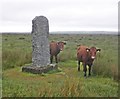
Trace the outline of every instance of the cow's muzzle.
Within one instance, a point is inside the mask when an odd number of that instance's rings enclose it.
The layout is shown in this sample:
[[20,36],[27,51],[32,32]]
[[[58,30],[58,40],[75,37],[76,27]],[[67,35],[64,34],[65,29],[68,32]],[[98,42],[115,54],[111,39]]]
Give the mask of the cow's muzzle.
[[95,56],[90,57],[93,59],[95,59]]
[[63,51],[63,49],[60,49],[60,51]]

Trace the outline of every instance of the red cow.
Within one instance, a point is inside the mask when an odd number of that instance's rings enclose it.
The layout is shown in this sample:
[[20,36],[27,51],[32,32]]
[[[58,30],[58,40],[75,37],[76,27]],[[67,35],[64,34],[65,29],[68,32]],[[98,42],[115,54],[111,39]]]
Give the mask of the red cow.
[[64,49],[64,45],[66,45],[66,43],[64,42],[58,42],[52,41],[50,44],[50,61],[52,65],[53,60],[53,56],[55,56],[56,63],[58,63],[57,56],[60,52],[61,51]]
[[89,48],[86,46],[79,46],[77,50],[77,54],[78,66],[78,71],[80,71],[80,62],[82,62],[83,66],[84,74],[85,72],[84,76],[86,77],[87,68],[86,65],[90,66],[89,67],[89,77],[91,75],[90,71],[91,73],[91,67],[93,64],[93,62],[96,57],[96,52],[98,52],[102,50],[100,49],[96,49],[96,47],[93,47]]

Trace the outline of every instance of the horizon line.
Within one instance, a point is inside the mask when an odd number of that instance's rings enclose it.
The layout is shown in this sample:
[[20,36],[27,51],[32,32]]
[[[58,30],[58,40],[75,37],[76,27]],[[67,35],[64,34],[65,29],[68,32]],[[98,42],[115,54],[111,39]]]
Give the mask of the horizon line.
[[[117,30],[83,30],[71,31],[67,30],[69,31],[66,30],[64,31],[49,31],[49,33],[54,32],[120,32]],[[21,32],[17,31],[9,31],[11,32],[7,31],[1,32],[0,30],[0,33],[31,33],[31,31],[19,31]]]

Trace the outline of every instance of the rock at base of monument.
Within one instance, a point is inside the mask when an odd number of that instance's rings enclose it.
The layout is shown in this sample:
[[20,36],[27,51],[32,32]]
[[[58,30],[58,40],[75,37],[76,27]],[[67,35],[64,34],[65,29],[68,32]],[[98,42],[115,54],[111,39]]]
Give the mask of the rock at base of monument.
[[58,66],[55,64],[50,64],[50,65],[42,67],[32,66],[28,66],[22,67],[22,72],[27,72],[35,74],[39,74],[46,73],[49,71],[53,70],[58,69]]

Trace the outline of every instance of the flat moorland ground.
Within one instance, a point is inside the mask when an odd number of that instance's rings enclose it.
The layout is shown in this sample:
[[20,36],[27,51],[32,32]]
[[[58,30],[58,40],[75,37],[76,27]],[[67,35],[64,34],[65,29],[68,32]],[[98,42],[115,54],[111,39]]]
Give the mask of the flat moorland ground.
[[[54,70],[49,72],[45,74],[34,74],[26,73],[21,71],[21,67],[26,65],[26,66],[31,64],[32,52],[32,38],[30,34],[2,34],[2,96],[5,97],[117,97],[118,95],[118,37],[117,35],[109,34],[50,34],[49,39],[51,41],[66,41],[67,43],[65,47],[63,52],[61,52],[58,56],[59,63],[58,64],[58,70]],[[92,73],[91,77],[84,78],[83,67],[81,63],[81,70],[79,73],[77,70],[77,62],[76,55],[77,45],[80,45],[78,44],[89,46],[89,47],[94,46],[98,48],[101,48],[101,52],[97,54],[97,58],[94,62],[93,68],[92,69]]]

